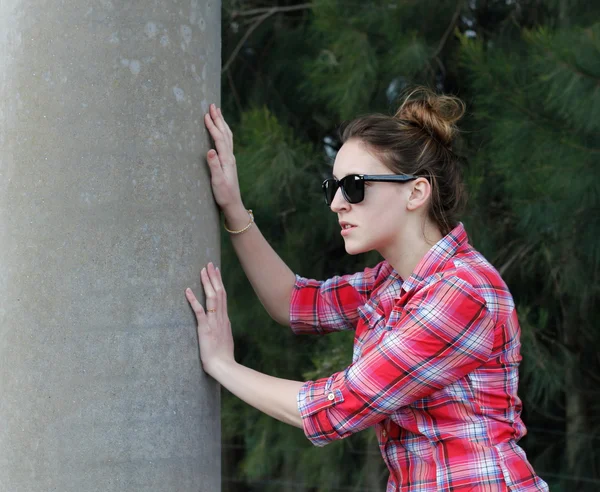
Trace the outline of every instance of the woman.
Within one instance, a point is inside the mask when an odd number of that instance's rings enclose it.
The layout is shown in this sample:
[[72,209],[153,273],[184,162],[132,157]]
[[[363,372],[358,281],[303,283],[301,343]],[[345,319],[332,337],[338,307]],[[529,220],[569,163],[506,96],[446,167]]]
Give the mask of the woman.
[[420,89],[409,95],[394,116],[368,115],[347,124],[342,131],[343,144],[336,157],[332,177],[322,184],[327,204],[337,216],[348,254],[377,250],[385,260],[370,269],[321,282],[296,276],[268,245],[240,198],[231,132],[218,109],[212,105],[204,120],[217,146],[207,154],[214,195],[225,216],[226,226],[245,272],[264,307],[276,321],[291,326],[296,333],[321,333],[349,329],[356,330],[353,359],[346,370],[316,381],[299,382],[270,377],[235,363],[233,341],[226,306],[226,296],[218,269],[210,263],[201,273],[207,304],[206,313],[190,290],[185,291],[197,318],[201,357],[205,371],[238,397],[271,416],[303,429],[308,439],[318,446],[374,426],[382,455],[389,470],[388,491],[547,491],[547,485],[535,474],[517,442],[526,432],[520,417],[521,403],[517,395],[520,331],[512,297],[497,271],[469,243],[463,225],[455,219],[463,197],[458,160],[451,147],[456,129],[454,124],[464,113],[462,101]]

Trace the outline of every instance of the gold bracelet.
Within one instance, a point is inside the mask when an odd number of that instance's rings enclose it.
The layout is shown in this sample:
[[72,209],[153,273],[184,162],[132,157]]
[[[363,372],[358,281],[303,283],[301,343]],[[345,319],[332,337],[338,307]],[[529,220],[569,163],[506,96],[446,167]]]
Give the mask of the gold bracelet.
[[247,211],[250,217],[250,221],[245,227],[241,229],[236,231],[228,229],[226,225],[224,223],[224,227],[227,232],[234,235],[240,234],[244,232],[250,228],[254,222],[254,217],[253,213],[251,209],[247,209]]

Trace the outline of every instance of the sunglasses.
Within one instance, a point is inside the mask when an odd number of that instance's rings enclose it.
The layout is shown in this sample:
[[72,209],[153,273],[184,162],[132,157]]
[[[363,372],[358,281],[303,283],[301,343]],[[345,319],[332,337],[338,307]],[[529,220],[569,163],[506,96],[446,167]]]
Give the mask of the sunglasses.
[[330,206],[339,187],[342,189],[342,193],[346,201],[352,204],[360,203],[364,198],[365,186],[365,181],[388,182],[405,182],[419,178],[417,176],[400,174],[384,175],[368,175],[350,174],[339,180],[332,178],[326,179],[322,184],[322,188],[325,195],[326,204]]

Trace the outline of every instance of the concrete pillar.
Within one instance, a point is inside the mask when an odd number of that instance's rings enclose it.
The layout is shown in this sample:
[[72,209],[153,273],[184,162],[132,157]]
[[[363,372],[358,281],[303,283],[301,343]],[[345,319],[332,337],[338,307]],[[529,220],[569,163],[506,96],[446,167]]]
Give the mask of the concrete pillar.
[[219,225],[204,158],[209,142],[202,120],[210,102],[218,102],[220,86],[220,2],[216,0],[1,0],[0,5],[0,492],[177,492],[220,491],[220,427],[218,386],[200,370],[194,315],[185,301],[184,287],[191,286],[200,293],[199,268],[209,260],[219,261]]

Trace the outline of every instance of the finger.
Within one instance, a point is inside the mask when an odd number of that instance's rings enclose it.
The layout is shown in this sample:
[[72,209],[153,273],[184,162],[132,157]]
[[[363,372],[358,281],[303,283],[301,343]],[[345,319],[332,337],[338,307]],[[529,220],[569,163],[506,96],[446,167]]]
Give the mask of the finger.
[[213,124],[219,131],[223,131],[223,126],[221,122],[222,118],[220,114],[218,109],[215,104],[211,104],[209,110],[209,114]]
[[212,284],[208,275],[206,268],[203,268],[201,272],[201,278],[206,298],[206,305],[207,315],[217,311],[212,311],[217,309],[217,304],[218,302],[215,290],[213,289]]
[[224,322],[228,320],[226,297],[226,293],[225,289],[219,269],[211,262],[207,268],[212,285],[216,293],[218,301],[217,308],[218,319],[220,323]]
[[231,141],[231,144],[233,148],[233,134],[228,124],[225,121],[226,130],[228,134]]
[[222,282],[217,274],[217,270],[214,264],[210,262],[207,267],[208,277],[209,279],[218,301],[220,303],[223,296],[223,292],[225,289]]
[[207,127],[210,133],[213,138],[220,133],[220,131],[216,125],[212,116],[210,112],[205,114],[204,118],[205,124]]
[[213,120],[216,126],[224,133],[226,132],[226,127],[223,115],[220,108],[215,107],[215,118],[213,118]]
[[205,116],[205,123],[213,140],[214,140],[216,148],[218,154],[222,156],[233,152],[232,138],[227,132],[226,128],[218,128],[215,123],[210,114],[207,113]]
[[209,108],[209,112],[212,118],[215,123],[215,125],[219,116],[219,110],[215,103],[211,104]]
[[226,290],[224,286],[220,269],[216,266],[216,272],[217,280],[221,286],[222,287],[221,292],[221,297],[220,308],[224,317],[227,317],[227,297]]
[[224,295],[225,298],[226,296],[226,292],[223,281],[221,271],[218,266],[215,269],[216,273],[217,281],[220,285],[222,287],[222,291]]
[[210,149],[207,154],[207,161],[209,166],[211,170],[211,172],[215,171],[222,170],[222,164],[219,158],[218,154],[214,149]]
[[226,135],[227,135],[232,146],[233,146],[233,134],[228,124],[222,115],[221,113],[221,119],[222,117],[224,131]]
[[220,142],[222,146],[227,145],[230,140],[227,130],[224,124],[224,121],[212,107],[212,106],[208,113],[205,114],[204,118],[205,124],[215,143]]
[[194,294],[191,289],[187,288],[185,294],[186,292],[186,297],[192,308],[196,316],[197,321],[198,325],[199,325],[205,321],[206,315],[202,306]]
[[232,149],[233,149],[233,134],[228,124],[223,116],[221,112],[221,109],[219,107],[219,114],[221,118],[223,125],[223,130],[225,134],[226,134],[228,138],[228,142]]
[[211,261],[208,265],[208,270],[213,288],[218,295],[225,292],[224,284],[223,284],[218,267],[216,267]]

